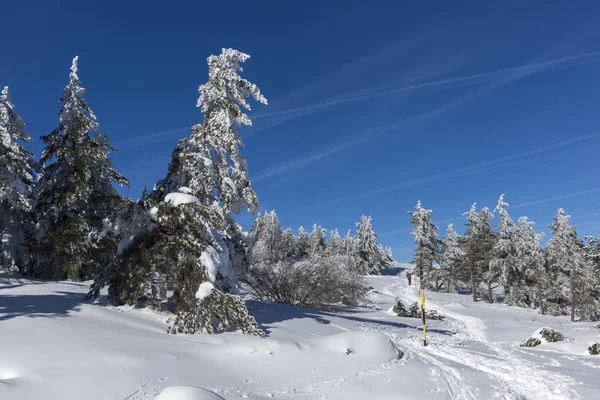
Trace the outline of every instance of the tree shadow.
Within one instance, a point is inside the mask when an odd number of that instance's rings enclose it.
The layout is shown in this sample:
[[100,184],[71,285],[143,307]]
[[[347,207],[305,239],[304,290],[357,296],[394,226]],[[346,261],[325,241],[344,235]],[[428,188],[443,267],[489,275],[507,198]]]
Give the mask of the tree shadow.
[[402,266],[397,265],[390,268],[384,269],[381,272],[381,276],[397,276],[401,274],[403,272],[408,269]]
[[[370,318],[367,316],[360,316],[360,314],[368,314],[370,311],[363,311],[350,308],[342,310],[340,313],[333,313],[316,311],[299,307],[275,303],[252,300],[247,300],[246,304],[250,312],[255,318],[260,328],[264,330],[266,335],[269,336],[271,332],[270,325],[288,320],[309,318],[323,324],[330,324],[330,318],[333,317],[361,323],[380,325],[387,328],[422,330],[422,327],[409,325],[404,323],[374,318]],[[448,335],[452,335],[455,333],[447,330],[428,328],[428,331]]]
[[50,318],[67,317],[71,311],[79,312],[84,298],[81,293],[61,292],[53,292],[56,294],[30,295],[0,295],[0,322],[14,318],[21,317],[36,318],[41,317]]

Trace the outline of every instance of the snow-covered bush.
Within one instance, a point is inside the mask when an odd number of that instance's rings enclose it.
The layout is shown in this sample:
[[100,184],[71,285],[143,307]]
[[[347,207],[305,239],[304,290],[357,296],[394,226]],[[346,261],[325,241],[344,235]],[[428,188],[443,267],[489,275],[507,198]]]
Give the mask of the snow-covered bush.
[[[196,295],[197,301],[190,311],[181,311],[169,321],[168,333],[176,334],[179,333],[188,333],[190,334],[204,332],[209,334],[240,330],[242,333],[260,336],[264,336],[264,332],[258,328],[257,323],[254,317],[250,316],[243,300],[238,296],[227,294],[215,289],[210,283],[206,282],[201,285]],[[209,286],[211,290],[199,296],[203,285]]]
[[542,328],[539,333],[540,333],[541,337],[547,342],[556,342],[565,340],[565,336],[561,333],[552,329],[548,328]]
[[529,338],[520,344],[520,347],[536,347],[540,345],[541,343],[541,341],[537,338],[529,337],[531,338]]
[[600,355],[600,344],[598,343],[594,343],[588,347],[588,351],[590,355]]
[[[392,309],[392,311],[400,317],[415,318],[422,318],[422,314],[420,306],[417,302],[413,302],[407,311],[405,306],[401,300],[397,299]],[[440,315],[435,310],[425,311],[425,318],[432,320],[443,320],[446,318],[444,316]]]
[[534,347],[538,346],[543,343],[541,342],[552,343],[567,340],[573,340],[566,337],[561,333],[550,328],[545,327],[535,331],[531,337],[521,343],[520,347]]
[[354,272],[353,258],[346,256],[333,256],[297,262],[284,261],[254,265],[249,272],[247,279],[251,293],[258,299],[262,301],[270,301],[318,310],[329,310],[341,304],[346,305],[355,305],[364,299],[367,289],[363,278]]

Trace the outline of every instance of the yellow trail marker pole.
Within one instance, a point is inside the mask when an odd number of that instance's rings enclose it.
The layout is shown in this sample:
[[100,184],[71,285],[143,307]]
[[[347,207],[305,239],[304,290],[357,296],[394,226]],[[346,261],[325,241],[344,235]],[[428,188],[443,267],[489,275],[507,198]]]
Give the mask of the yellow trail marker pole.
[[425,294],[423,290],[421,293],[421,308],[423,327],[423,343],[425,347],[427,344],[427,335],[426,328],[425,309]]

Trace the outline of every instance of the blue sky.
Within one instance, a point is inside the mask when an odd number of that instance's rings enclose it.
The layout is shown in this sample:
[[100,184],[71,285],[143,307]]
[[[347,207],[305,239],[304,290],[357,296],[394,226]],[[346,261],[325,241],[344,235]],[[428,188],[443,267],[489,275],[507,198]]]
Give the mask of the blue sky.
[[[571,216],[581,236],[597,234],[600,223],[600,113],[600,45],[598,41],[600,4],[593,2],[492,2],[306,1],[302,2],[92,1],[2,1],[0,85],[9,85],[16,107],[28,125],[37,157],[43,148],[38,138],[54,129],[72,58],[79,54],[80,78],[88,91],[87,100],[118,151],[112,157],[117,168],[131,180],[133,186],[120,192],[134,198],[165,175],[172,148],[203,117],[195,106],[198,86],[207,79],[206,57],[225,47],[233,47],[253,56],[245,65],[245,77],[259,85],[270,104],[254,108],[250,114],[255,125],[242,131],[251,176],[263,210],[276,210],[284,226],[309,228],[314,222],[346,232],[362,214],[372,215],[374,227],[384,245],[391,246],[398,261],[410,261],[413,246],[407,212],[418,200],[431,209],[442,234],[450,221],[462,232],[461,214],[473,203],[493,208],[499,195],[504,192],[514,219],[526,214],[542,232],[560,206]],[[253,220],[245,214],[238,219],[248,228]]]

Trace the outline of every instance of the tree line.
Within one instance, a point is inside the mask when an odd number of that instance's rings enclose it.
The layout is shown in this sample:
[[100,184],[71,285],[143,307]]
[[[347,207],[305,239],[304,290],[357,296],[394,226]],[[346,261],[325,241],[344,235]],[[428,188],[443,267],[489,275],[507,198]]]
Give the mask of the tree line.
[[573,321],[577,318],[584,321],[597,320],[600,315],[600,238],[588,237],[581,239],[562,208],[558,210],[549,228],[552,236],[544,247],[540,246],[543,234],[534,232],[534,223],[524,216],[514,222],[507,210],[508,205],[501,194],[494,211],[498,216],[496,227],[492,222],[496,216],[486,206],[477,211],[476,203],[464,214],[466,221],[464,235],[459,235],[450,224],[445,235],[440,239],[437,226],[431,220],[432,210],[423,208],[420,202],[410,211],[413,237],[416,247],[414,253],[414,271],[424,289],[456,293],[462,284],[469,284],[474,302],[481,298],[489,302],[496,302],[495,289],[503,289],[504,303],[513,306],[538,309],[540,313],[552,315],[569,315]]

